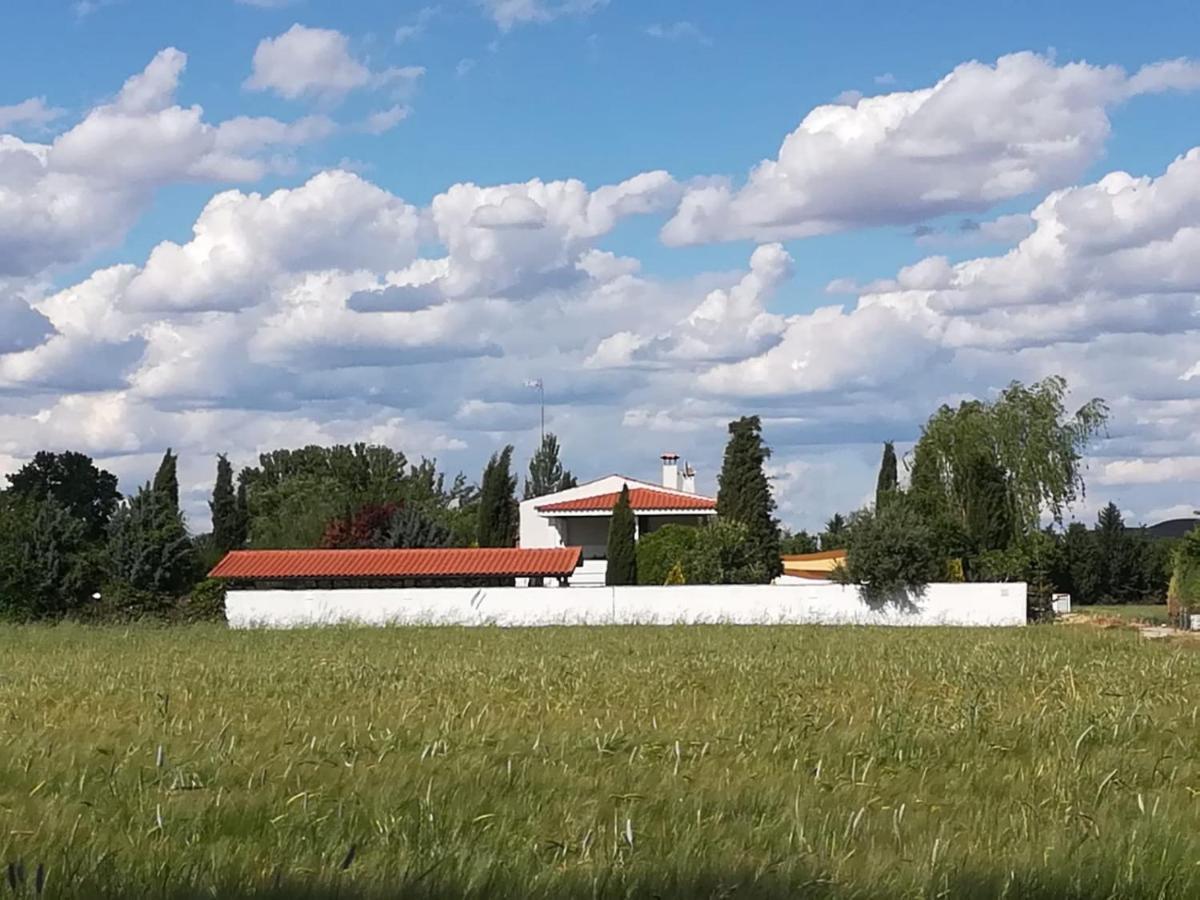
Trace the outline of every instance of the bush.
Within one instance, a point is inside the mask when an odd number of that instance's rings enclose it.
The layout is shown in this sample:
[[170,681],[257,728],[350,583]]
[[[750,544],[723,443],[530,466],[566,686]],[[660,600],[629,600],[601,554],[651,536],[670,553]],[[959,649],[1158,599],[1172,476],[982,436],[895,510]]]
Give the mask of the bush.
[[1183,626],[1185,617],[1200,607],[1200,526],[1187,534],[1175,549],[1172,572],[1168,593],[1168,615],[1173,624]]
[[695,546],[699,529],[691,526],[677,525],[666,525],[640,538],[636,547],[638,583],[642,585],[658,586],[665,584],[673,568],[679,566],[686,581],[686,574],[683,570],[683,562]]
[[764,583],[770,579],[748,527],[741,523],[729,521],[718,517],[714,522],[696,529],[696,541],[683,560],[683,571],[688,584],[737,584]]
[[874,608],[890,603],[901,605],[909,603],[912,596],[923,597],[927,584],[945,576],[947,556],[936,539],[935,531],[902,495],[897,495],[880,511],[865,511],[856,517],[845,567],[836,571],[840,579],[860,586],[864,600]]
[[166,620],[170,615],[174,604],[171,598],[160,593],[142,589],[120,580],[113,580],[101,587],[99,599],[94,599],[77,610],[76,618],[89,623],[123,623],[154,620]]
[[195,586],[179,607],[180,618],[186,621],[193,622],[207,621],[224,623],[226,619],[225,612],[225,583],[217,579],[210,578],[202,581]]

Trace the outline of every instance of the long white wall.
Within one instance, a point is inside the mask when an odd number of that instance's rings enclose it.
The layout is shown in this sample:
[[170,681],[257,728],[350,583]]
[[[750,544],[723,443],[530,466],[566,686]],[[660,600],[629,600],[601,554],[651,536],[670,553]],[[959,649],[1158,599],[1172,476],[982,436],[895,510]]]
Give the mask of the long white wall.
[[1026,585],[1022,583],[989,584],[932,584],[910,609],[886,608],[873,611],[863,602],[856,588],[837,585],[746,585],[647,587],[350,589],[319,590],[230,590],[226,597],[226,613],[230,627],[291,627],[353,623],[523,626],[627,624],[840,624],[992,626],[1022,625],[1026,619]]

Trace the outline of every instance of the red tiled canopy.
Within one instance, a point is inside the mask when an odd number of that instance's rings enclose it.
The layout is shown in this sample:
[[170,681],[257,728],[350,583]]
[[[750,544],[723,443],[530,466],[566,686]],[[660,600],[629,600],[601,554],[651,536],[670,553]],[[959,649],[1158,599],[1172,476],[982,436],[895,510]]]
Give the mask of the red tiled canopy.
[[247,550],[229,552],[208,575],[213,578],[228,579],[365,578],[514,577],[566,577],[573,572],[581,560],[582,552],[580,547],[559,548],[463,548],[429,549],[303,550]]
[[[634,511],[665,510],[686,512],[691,511],[697,512],[715,510],[717,502],[710,498],[688,494],[682,494],[648,488],[634,488],[629,491],[631,507]],[[619,492],[604,494],[556,502],[536,507],[538,511],[543,513],[566,512],[610,512],[619,499]]]

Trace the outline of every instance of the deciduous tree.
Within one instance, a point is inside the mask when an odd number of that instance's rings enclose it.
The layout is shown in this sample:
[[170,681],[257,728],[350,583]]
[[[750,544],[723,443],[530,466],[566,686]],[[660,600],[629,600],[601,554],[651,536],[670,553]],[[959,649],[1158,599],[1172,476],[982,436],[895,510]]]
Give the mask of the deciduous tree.
[[96,467],[88,455],[71,451],[60,453],[41,451],[16,472],[7,476],[11,492],[19,496],[37,499],[51,497],[71,515],[83,521],[89,538],[98,539],[104,537],[105,529],[120,499],[117,476]]

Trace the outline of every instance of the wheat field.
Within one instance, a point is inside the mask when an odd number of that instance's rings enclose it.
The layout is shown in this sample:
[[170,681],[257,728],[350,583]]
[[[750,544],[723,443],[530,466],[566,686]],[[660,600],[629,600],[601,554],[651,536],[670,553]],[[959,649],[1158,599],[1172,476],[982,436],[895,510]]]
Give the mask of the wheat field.
[[1192,647],[1145,641],[1130,632],[1049,626],[993,631],[775,627],[312,630],[238,633],[215,627],[99,629],[63,626],[0,630],[0,890],[16,897],[515,897],[1200,897],[1200,748],[1195,699],[1200,658]]

